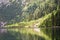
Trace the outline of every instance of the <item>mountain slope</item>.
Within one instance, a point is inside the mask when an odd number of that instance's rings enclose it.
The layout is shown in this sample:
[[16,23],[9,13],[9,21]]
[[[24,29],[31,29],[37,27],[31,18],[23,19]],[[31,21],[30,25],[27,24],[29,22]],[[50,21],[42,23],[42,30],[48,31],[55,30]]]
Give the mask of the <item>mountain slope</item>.
[[[57,11],[56,10],[51,13],[49,13],[49,14],[44,16],[45,16],[37,20],[34,20],[29,22],[26,22],[24,23],[24,22],[21,22],[21,23],[16,23],[16,24],[8,25],[8,27],[13,27],[14,28],[15,25],[18,28],[18,27],[22,27],[22,29],[20,28],[18,31],[21,33],[23,33],[23,34],[31,34],[31,35],[37,35],[37,36],[40,36],[46,39],[45,40],[52,40],[51,37],[50,37],[44,33],[42,30],[44,29],[38,27],[42,27],[41,25],[43,24],[46,19],[51,19],[52,13],[54,13],[54,16],[56,14]],[[17,30],[14,29],[15,31]],[[22,24],[21,24],[22,23]],[[20,24],[20,25],[19,24]],[[21,29],[21,30],[20,29]],[[19,30],[20,30],[20,31]],[[38,33],[37,32],[38,32]]]

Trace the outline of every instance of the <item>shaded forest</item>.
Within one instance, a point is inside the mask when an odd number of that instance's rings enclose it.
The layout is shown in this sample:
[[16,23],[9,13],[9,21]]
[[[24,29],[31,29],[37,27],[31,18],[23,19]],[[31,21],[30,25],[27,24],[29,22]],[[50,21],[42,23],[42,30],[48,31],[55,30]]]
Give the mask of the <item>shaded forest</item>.
[[[1,37],[0,35],[0,40],[60,40],[60,31],[59,33],[60,29],[60,0],[6,0],[6,3],[5,1],[3,2],[4,1],[0,2],[0,27],[2,27],[2,26],[7,28],[5,30],[4,28],[4,31],[2,31],[3,29],[0,29],[0,33]],[[7,31],[5,32],[4,32],[5,31]]]

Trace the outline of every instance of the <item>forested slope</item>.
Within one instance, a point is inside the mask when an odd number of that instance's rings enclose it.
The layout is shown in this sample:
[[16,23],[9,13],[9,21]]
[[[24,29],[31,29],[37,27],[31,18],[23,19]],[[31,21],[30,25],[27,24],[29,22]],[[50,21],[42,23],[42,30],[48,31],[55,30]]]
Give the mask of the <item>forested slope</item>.
[[1,7],[0,8],[0,21],[5,21],[10,24],[12,24],[18,22],[23,22],[23,21],[27,22],[33,20],[35,20],[42,17],[46,14],[48,14],[52,12],[54,10],[59,9],[58,6],[60,4],[56,3],[60,1],[55,2],[57,1],[53,0],[54,1],[49,0],[24,0],[26,1],[22,0],[13,0],[15,1],[11,0],[7,3],[5,5],[4,2],[0,3]]
[[[8,33],[4,34],[2,34],[4,35],[0,37],[0,39],[3,38],[2,40],[10,40],[8,39],[15,40],[52,40],[52,35],[53,37],[52,32],[52,28],[51,30],[52,26],[58,26],[60,25],[60,2],[59,4],[60,0],[9,0],[9,2],[5,4],[3,3],[5,2],[0,3],[0,23],[2,21],[3,22],[7,22],[7,25],[3,27],[6,27],[8,31]],[[9,27],[12,28],[14,29],[8,29]],[[55,37],[54,38],[58,35],[54,35]],[[4,38],[7,37],[6,39]],[[57,31],[56,29],[55,31]],[[53,24],[54,22],[54,25]]]

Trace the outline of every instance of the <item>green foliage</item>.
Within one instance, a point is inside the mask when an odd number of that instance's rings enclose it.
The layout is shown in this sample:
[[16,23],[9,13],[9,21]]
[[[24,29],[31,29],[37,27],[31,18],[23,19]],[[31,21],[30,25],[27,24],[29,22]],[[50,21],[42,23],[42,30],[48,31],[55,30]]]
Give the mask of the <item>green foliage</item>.
[[[19,4],[15,1],[12,2],[8,4],[10,5],[6,4],[2,4],[2,6],[0,8],[0,17],[1,15],[0,20],[9,22],[10,21],[13,19],[14,20],[16,20],[17,16],[16,18],[17,15],[21,16],[22,10],[21,4]],[[20,2],[21,2],[21,1],[20,0]]]
[[[10,36],[9,39],[8,38],[6,40],[9,40],[11,38],[12,35],[14,39],[11,39],[11,40],[37,40],[37,38],[36,37],[38,37],[38,40],[51,40],[51,36],[52,34],[51,33],[52,33],[52,29],[48,27],[52,27],[52,26],[60,26],[60,16],[59,16],[60,15],[60,3],[59,4],[60,0],[42,0],[42,1],[41,0],[31,0],[29,1],[29,0],[26,0],[25,4],[27,2],[28,4],[26,4],[22,6],[22,0],[18,0],[17,2],[16,0],[10,0],[10,4],[8,5],[8,3],[7,4],[4,4],[3,3],[1,4],[2,6],[0,7],[0,22],[2,20],[2,21],[7,21],[8,22],[8,25],[5,25],[9,27],[23,27],[26,28],[26,27],[31,27],[31,26],[34,27],[34,25],[38,23],[37,28],[39,27],[39,28],[44,28],[44,29],[41,29],[41,32],[38,33],[34,31],[34,29],[30,29],[30,28],[27,29],[22,29],[21,28],[19,29],[19,35],[16,34],[12,34],[12,32],[10,33],[10,31],[13,31],[13,30],[9,30],[9,33],[5,35],[2,36],[3,39],[2,40],[6,39],[3,36],[6,36],[7,37],[7,36]],[[14,33],[18,31],[16,29],[14,29],[15,31]],[[55,29],[55,31],[58,31],[59,32],[60,30]],[[54,35],[56,37],[57,36],[57,33],[55,32],[56,33],[56,35]],[[20,38],[19,37],[23,37],[24,39]],[[52,23],[54,23],[54,25]],[[49,28],[48,30],[47,28]],[[40,33],[42,33],[41,35]],[[19,36],[18,38],[17,36]],[[33,39],[33,37],[35,38]],[[53,19],[55,19],[53,20]],[[24,33],[22,34],[22,33]],[[27,36],[25,37],[25,36]],[[27,38],[27,37],[29,37]],[[29,39],[29,38],[31,38]],[[9,35],[8,35],[9,34]],[[7,35],[7,36],[6,35]],[[17,36],[16,36],[17,35]],[[19,35],[20,35],[20,36]],[[35,36],[35,37],[34,36]],[[58,37],[59,38],[59,37]],[[0,39],[1,39],[1,38]],[[40,39],[41,38],[41,39]]]
[[[7,4],[2,4],[2,6],[0,7],[0,14],[1,16],[0,16],[0,20],[7,21],[10,25],[11,23],[22,22],[22,21],[31,21],[31,20],[35,20],[44,16],[45,14],[48,14],[55,10],[58,9],[59,7],[58,7],[59,3],[57,3],[58,1],[56,2],[56,0],[53,0],[53,1],[52,0],[43,0],[41,1],[41,0],[26,0],[26,2],[25,2],[25,6],[22,6],[23,4],[22,4],[22,0],[18,0],[17,2],[16,0],[9,0],[10,1],[10,4],[8,3]],[[27,5],[26,3],[28,3]],[[8,5],[9,4],[9,5]],[[58,5],[57,5],[58,4]]]

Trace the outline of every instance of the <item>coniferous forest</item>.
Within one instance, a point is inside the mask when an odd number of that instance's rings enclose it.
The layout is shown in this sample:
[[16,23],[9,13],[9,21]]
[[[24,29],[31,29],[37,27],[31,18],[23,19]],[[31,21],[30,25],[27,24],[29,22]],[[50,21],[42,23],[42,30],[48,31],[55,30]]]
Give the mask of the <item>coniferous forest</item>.
[[0,40],[60,40],[60,0],[0,0]]

